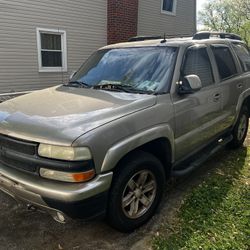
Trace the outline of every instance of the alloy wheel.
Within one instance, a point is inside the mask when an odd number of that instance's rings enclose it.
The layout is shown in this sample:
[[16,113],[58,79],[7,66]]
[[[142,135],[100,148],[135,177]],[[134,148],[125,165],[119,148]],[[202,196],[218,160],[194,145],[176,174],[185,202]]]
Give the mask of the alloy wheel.
[[133,175],[127,183],[123,192],[122,201],[122,208],[124,213],[128,218],[132,219],[136,219],[140,217],[146,213],[150,208],[154,201],[156,195],[157,185],[155,177],[151,171],[147,170],[142,170]]
[[247,126],[247,118],[245,114],[243,114],[240,119],[238,127],[237,136],[237,138],[240,142],[244,136],[246,132]]

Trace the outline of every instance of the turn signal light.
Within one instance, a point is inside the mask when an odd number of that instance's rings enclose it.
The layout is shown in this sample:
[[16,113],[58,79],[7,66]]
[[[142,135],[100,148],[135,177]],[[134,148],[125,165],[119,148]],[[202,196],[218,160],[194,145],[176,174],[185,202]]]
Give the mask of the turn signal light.
[[89,170],[84,172],[67,172],[54,170],[43,168],[41,168],[40,171],[40,176],[44,178],[61,181],[68,182],[76,183],[85,182],[90,180],[95,176],[95,172],[94,169]]

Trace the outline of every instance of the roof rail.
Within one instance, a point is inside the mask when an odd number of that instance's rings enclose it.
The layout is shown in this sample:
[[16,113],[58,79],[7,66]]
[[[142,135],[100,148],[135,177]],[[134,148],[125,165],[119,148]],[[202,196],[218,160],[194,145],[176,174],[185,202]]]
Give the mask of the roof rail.
[[136,37],[132,37],[128,39],[128,42],[142,41],[149,40],[162,39],[162,36],[134,36]]
[[216,38],[227,39],[225,38],[229,39],[238,40],[242,40],[242,38],[238,35],[232,33],[218,32],[202,31],[197,33],[193,36],[193,40],[199,40],[208,39],[212,37],[218,37]]

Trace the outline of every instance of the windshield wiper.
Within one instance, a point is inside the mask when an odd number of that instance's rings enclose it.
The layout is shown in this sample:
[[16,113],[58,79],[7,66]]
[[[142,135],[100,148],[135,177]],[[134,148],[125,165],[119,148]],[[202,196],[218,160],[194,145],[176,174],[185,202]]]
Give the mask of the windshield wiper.
[[80,81],[76,81],[78,80],[74,81],[71,81],[67,83],[69,84],[64,84],[64,86],[68,86],[79,87],[91,88],[90,87],[87,83]]
[[113,91],[117,91],[131,93],[148,94],[152,94],[155,92],[151,91],[137,89],[130,85],[115,84],[109,83],[105,83],[107,84],[102,84],[93,86],[93,89],[100,89]]

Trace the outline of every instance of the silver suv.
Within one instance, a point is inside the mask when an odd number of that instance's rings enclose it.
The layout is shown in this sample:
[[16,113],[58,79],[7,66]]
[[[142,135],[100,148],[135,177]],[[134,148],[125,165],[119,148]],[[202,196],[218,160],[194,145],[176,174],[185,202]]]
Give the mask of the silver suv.
[[96,51],[79,69],[72,77],[69,83],[28,94],[0,104],[0,189],[18,200],[27,204],[29,208],[47,210],[58,222],[64,222],[69,218],[88,218],[105,215],[109,224],[122,231],[130,231],[146,222],[154,213],[161,199],[166,180],[171,176],[181,176],[190,172],[200,165],[210,156],[225,145],[236,148],[242,145],[247,133],[250,108],[250,57],[248,49],[237,35],[204,32],[196,34],[193,38],[184,38],[149,40],[145,37],[134,38],[131,42],[107,46]]

